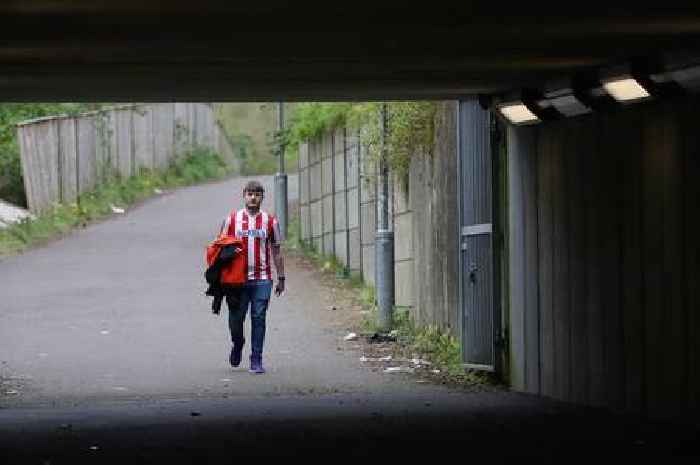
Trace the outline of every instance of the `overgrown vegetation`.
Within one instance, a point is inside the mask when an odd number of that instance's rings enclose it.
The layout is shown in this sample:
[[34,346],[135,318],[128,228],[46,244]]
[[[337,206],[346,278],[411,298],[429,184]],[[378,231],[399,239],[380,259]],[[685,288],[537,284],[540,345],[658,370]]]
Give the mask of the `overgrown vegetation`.
[[[279,169],[278,148],[270,146],[271,136],[275,127],[276,104],[240,103],[227,102],[215,105],[215,112],[217,120],[223,130],[238,165],[240,174],[244,176],[273,174]],[[296,158],[291,164],[288,153],[286,158],[289,168],[296,168]]]
[[62,114],[74,115],[86,111],[98,109],[104,104],[96,103],[0,103],[0,198],[21,206],[26,207],[26,200],[21,169],[20,154],[17,136],[16,124],[26,120],[53,115]]
[[208,180],[221,179],[228,174],[229,168],[221,156],[209,149],[195,147],[183,153],[172,161],[170,167],[162,172],[143,169],[138,175],[127,178],[113,177],[93,191],[82,195],[78,202],[66,205],[58,204],[52,209],[33,219],[27,219],[0,230],[0,256],[20,252],[34,245],[43,243],[53,238],[69,232],[73,228],[86,226],[90,222],[113,214],[113,208],[125,208],[155,194],[158,189],[165,189],[198,183]]
[[[417,356],[430,362],[431,368],[440,372],[432,376],[443,382],[459,386],[492,385],[497,381],[489,374],[482,372],[465,370],[462,364],[461,348],[458,339],[433,325],[422,326],[415,323],[408,309],[396,307],[394,311],[391,332],[397,340],[392,349],[396,358],[410,359]],[[308,244],[301,240],[299,220],[295,218],[289,223],[288,236],[285,246],[288,250],[295,250],[312,260],[316,267],[339,278],[343,277],[349,287],[354,290],[355,297],[366,313],[362,317],[359,330],[363,336],[368,337],[382,332],[378,318],[375,289],[363,282],[360,275],[346,275],[344,265],[335,258],[321,254]]]
[[[369,103],[304,103],[295,106],[288,126],[284,132],[278,133],[276,143],[282,142],[292,151],[297,150],[298,146],[305,141],[319,137],[326,131],[339,127],[360,130],[361,141],[369,150],[370,156],[376,159],[380,156],[382,145],[381,102]],[[437,103],[430,101],[412,101],[408,102],[387,102],[388,124],[388,131],[385,141],[388,163],[391,170],[401,178],[406,178],[412,157],[417,154],[432,155],[434,140],[434,128]]]

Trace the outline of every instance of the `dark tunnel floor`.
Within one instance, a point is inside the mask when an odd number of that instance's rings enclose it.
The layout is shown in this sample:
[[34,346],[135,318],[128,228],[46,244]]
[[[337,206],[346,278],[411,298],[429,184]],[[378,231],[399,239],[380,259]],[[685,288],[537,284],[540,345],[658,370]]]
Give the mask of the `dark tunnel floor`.
[[433,398],[416,396],[362,395],[175,400],[110,403],[89,407],[50,409],[0,409],[0,464],[23,463],[57,464],[62,463],[236,463],[240,457],[323,457],[334,460],[345,458],[442,458],[456,454],[465,458],[482,457],[497,463],[517,457],[532,457],[542,461],[575,463],[606,458],[630,459],[675,457],[689,464],[692,457],[698,457],[698,425],[644,421],[635,416],[616,414],[601,409],[583,408],[517,393],[453,393]]

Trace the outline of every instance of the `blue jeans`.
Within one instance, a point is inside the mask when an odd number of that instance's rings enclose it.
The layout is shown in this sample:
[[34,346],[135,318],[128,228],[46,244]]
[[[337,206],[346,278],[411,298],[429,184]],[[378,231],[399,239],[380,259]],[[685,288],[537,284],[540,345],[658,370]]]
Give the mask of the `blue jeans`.
[[227,296],[227,303],[229,310],[229,327],[233,344],[243,344],[244,338],[244,322],[249,306],[251,309],[251,344],[253,356],[262,356],[266,327],[266,313],[271,295],[272,285],[272,281],[268,280],[259,280],[255,281],[248,281],[243,287],[238,298]]

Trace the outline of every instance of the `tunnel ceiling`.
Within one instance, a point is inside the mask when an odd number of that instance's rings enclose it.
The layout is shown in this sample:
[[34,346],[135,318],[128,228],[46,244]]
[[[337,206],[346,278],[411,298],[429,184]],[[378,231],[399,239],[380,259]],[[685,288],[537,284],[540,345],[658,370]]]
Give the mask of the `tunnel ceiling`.
[[292,2],[179,1],[21,0],[1,2],[0,101],[88,100],[107,101],[210,100],[216,101],[317,100],[431,98],[452,98],[471,93],[496,93],[527,85],[539,85],[551,79],[635,58],[654,57],[671,52],[692,55],[700,48],[700,13],[679,8],[637,5],[632,11],[619,7],[596,8],[590,3],[576,13],[559,14],[539,6],[506,7],[503,2],[419,2],[422,6],[410,7],[407,2],[360,2],[314,6]]

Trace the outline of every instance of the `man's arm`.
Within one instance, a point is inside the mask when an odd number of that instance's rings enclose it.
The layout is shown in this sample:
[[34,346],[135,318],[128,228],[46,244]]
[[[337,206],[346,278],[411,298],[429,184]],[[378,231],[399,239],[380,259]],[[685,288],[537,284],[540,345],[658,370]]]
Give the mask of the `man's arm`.
[[275,294],[279,296],[284,292],[285,288],[285,280],[284,261],[282,253],[280,244],[273,244],[272,247],[272,253],[275,266],[277,272],[278,282],[275,289]]

